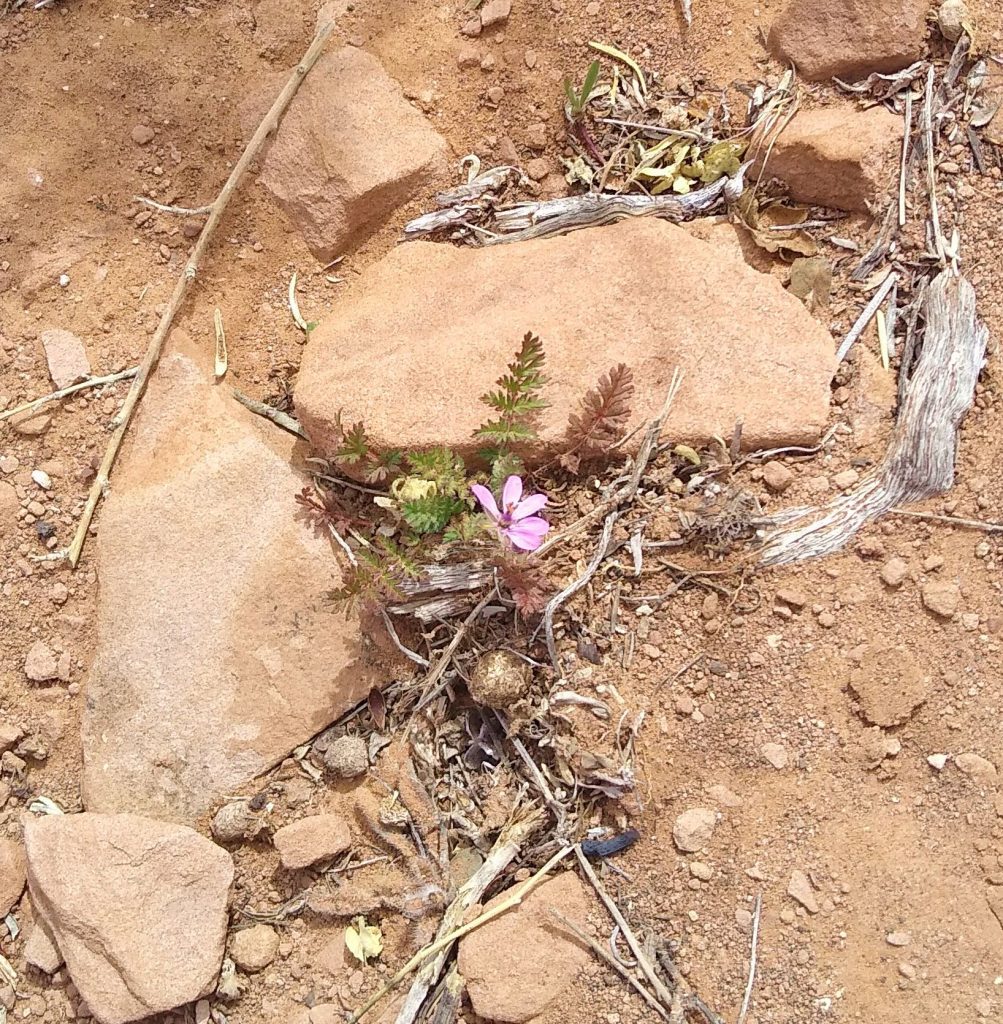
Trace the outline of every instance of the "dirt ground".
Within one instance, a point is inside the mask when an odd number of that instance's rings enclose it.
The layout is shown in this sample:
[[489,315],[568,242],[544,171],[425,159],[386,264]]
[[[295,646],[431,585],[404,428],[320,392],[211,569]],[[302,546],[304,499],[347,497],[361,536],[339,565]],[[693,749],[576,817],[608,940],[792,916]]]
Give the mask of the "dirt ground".
[[[928,764],[930,755],[976,753],[1003,767],[999,709],[1003,704],[1003,553],[998,536],[888,516],[841,556],[756,578],[760,606],[744,615],[711,607],[703,590],[684,591],[654,614],[631,621],[633,659],[615,645],[608,676],[626,707],[648,713],[638,741],[641,779],[630,821],[643,838],[619,860],[609,885],[631,913],[662,928],[677,944],[677,961],[703,999],[734,1021],[745,985],[753,900],[763,895],[758,976],[747,1024],[836,1020],[960,1024],[1003,1015],[1003,915],[1003,798],[994,779]],[[50,10],[0,15],[0,410],[52,389],[37,336],[46,327],[66,328],[85,339],[95,373],[111,373],[139,361],[191,244],[177,219],[143,213],[135,195],[188,206],[210,203],[245,144],[237,109],[262,72],[292,65],[313,35],[316,9],[310,1],[202,2],[66,0]],[[602,39],[669,73],[729,82],[779,71],[766,57],[761,34],[778,5],[764,0],[696,0],[690,32],[671,2],[516,0],[508,24],[472,43],[460,36],[463,3],[361,1],[339,22],[338,37],[374,52],[449,141],[457,159],[472,151],[490,160],[507,137],[526,158],[525,129],[542,120],[549,128],[555,173],[563,135],[559,81],[588,64],[587,40]],[[0,717],[39,737],[48,756],[31,764],[26,786],[0,783],[2,829],[15,837],[26,803],[38,793],[79,809],[79,721],[92,647],[97,578],[88,552],[78,570],[28,560],[45,549],[34,526],[39,517],[54,525],[57,545],[68,543],[128,381],[54,405],[49,430],[26,438],[0,425],[0,479],[14,486],[18,506],[0,509]],[[402,223],[424,209],[416,202],[341,265],[344,283],[331,283],[251,175],[233,203],[180,325],[210,347],[216,305],[226,320],[232,382],[257,397],[280,395],[296,370],[303,340],[284,307],[291,272],[300,273],[300,303],[307,320],[327,314],[360,272],[397,242]],[[999,367],[993,357],[963,429],[956,488],[926,510],[1001,520]],[[238,1024],[285,1019],[306,993],[329,990],[317,956],[334,925],[292,921],[281,957],[226,1014]],[[969,178],[961,264],[974,281],[993,350],[1003,328],[1003,270],[999,247],[1003,187],[998,174]],[[543,1020],[627,1024],[656,1019],[607,969],[595,963]],[[865,667],[926,698],[880,737],[864,720],[850,681],[865,643],[890,653]],[[716,806],[722,811],[701,881],[672,843],[676,815],[693,806]],[[782,502],[813,501],[861,452],[841,441],[826,455],[792,464],[797,480]],[[295,894],[260,849],[236,853],[241,899],[278,902]],[[39,638],[71,656],[68,686],[29,687],[22,670],[26,650]],[[15,1015],[61,1021],[70,1013],[66,990],[29,971]],[[960,616],[945,622],[923,608],[920,588],[932,579],[961,587]],[[999,51],[1003,8],[985,0],[971,5],[984,40]],[[809,875],[818,903],[812,914],[786,894],[793,870]],[[352,1005],[372,982],[348,968],[332,988]],[[469,44],[494,58],[488,70],[458,68],[457,53]],[[886,586],[880,568],[893,555],[909,564],[904,583]],[[715,805],[708,789],[724,785],[741,799],[737,806]],[[788,762],[778,770],[762,753],[763,744],[781,744]],[[29,475],[41,467],[53,478],[52,491],[41,494]],[[149,147],[132,141],[138,124],[157,132]],[[505,89],[497,110],[483,101],[486,88]],[[14,963],[21,946],[3,941]]]

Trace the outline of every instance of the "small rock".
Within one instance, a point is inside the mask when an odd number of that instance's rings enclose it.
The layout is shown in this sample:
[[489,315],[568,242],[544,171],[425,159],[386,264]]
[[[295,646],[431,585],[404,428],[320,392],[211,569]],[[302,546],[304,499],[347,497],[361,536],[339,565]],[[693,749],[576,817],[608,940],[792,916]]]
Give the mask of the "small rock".
[[811,914],[817,914],[820,908],[808,876],[802,870],[794,870],[791,875],[787,893],[807,910]]
[[485,95],[488,102],[494,106],[498,106],[504,98],[505,93],[503,87],[496,85],[487,89]]
[[5,917],[20,899],[26,883],[26,862],[24,849],[20,844],[10,839],[2,838],[0,842],[0,918]]
[[44,413],[35,413],[28,411],[13,417],[7,421],[17,434],[30,437],[39,436],[46,432],[51,424],[51,416]]
[[475,48],[466,45],[458,54],[457,59],[457,63],[459,67],[465,69],[475,67],[480,63],[480,56]]
[[31,474],[32,481],[38,486],[44,490],[50,490],[52,487],[52,481],[48,474],[41,470],[34,470]]
[[19,727],[7,722],[0,723],[0,754],[13,748],[23,736],[23,730]]
[[707,792],[711,799],[725,807],[736,808],[743,806],[743,799],[728,788],[728,787],[721,784],[716,784],[708,787]]
[[343,934],[339,931],[320,948],[314,958],[315,965],[334,978],[340,977],[345,968],[345,945]]
[[890,945],[896,947],[903,947],[908,945],[911,941],[911,933],[904,931],[894,931],[886,934],[886,942]]
[[253,837],[264,827],[264,823],[250,810],[246,801],[236,800],[225,804],[217,811],[212,820],[210,828],[214,837],[221,842],[233,842]]
[[230,944],[230,955],[237,967],[250,973],[255,973],[264,969],[276,958],[279,946],[279,936],[273,928],[265,924],[257,924],[252,927],[237,932],[233,937]]
[[63,958],[44,920],[40,918],[33,923],[25,944],[24,955],[28,963],[39,970],[49,974],[55,973],[63,964]]
[[948,754],[938,753],[927,757],[927,761],[935,770],[940,771],[945,767],[949,759]]
[[859,480],[859,472],[855,469],[851,468],[836,474],[832,478],[833,485],[838,489],[845,490],[856,484]]
[[808,602],[808,596],[804,592],[793,589],[786,588],[777,591],[775,596],[777,600],[793,609],[798,610],[802,609]]
[[528,161],[526,169],[528,176],[534,181],[541,181],[547,176],[550,170],[550,162],[545,158],[539,156]]
[[971,17],[967,7],[963,0],[945,0],[938,9],[937,16],[938,26],[942,35],[951,42],[955,42],[959,39],[967,24],[971,25]]
[[751,927],[753,920],[753,914],[748,910],[744,908],[738,908],[735,912],[735,920],[739,927],[746,929]]
[[0,472],[7,474],[13,473],[20,467],[20,461],[15,455],[5,455],[0,458]]
[[482,31],[482,24],[479,16],[474,16],[466,21],[460,29],[461,34],[469,38],[475,38],[480,36]]
[[321,1003],[313,1006],[309,1012],[309,1024],[340,1024],[345,1019],[345,1015],[340,1006],[333,1003]]
[[526,127],[525,136],[526,144],[532,149],[538,151],[545,149],[547,145],[547,126],[543,123],[535,123]]
[[537,52],[529,48],[524,55],[524,60],[526,67],[532,70],[537,66],[538,58]]
[[923,568],[925,572],[935,572],[944,566],[944,559],[942,555],[933,554],[926,557],[923,561]]
[[359,736],[346,735],[340,737],[333,742],[324,754],[324,762],[327,768],[338,778],[355,778],[365,773],[369,767],[368,747],[365,740]]
[[901,976],[910,980],[916,977],[917,972],[915,966],[907,962],[903,962],[898,965],[898,971]]
[[917,659],[904,647],[867,647],[859,664],[850,671],[848,683],[857,697],[863,717],[871,724],[886,727],[902,724],[927,700],[932,688],[932,682]]
[[716,814],[712,809],[697,807],[685,811],[676,818],[673,828],[673,839],[678,849],[685,853],[696,852],[705,846],[712,836],[717,822]]
[[769,742],[763,744],[760,748],[760,753],[768,763],[778,770],[782,770],[788,765],[789,757],[787,750],[783,745],[778,743]]
[[506,709],[526,697],[532,681],[532,668],[522,659],[508,651],[496,650],[482,655],[478,660],[471,675],[469,685],[470,694],[479,704],[498,709]]
[[208,1000],[203,998],[197,1001],[195,1005],[194,1018],[195,1024],[208,1024],[210,1017],[210,1004]]
[[134,143],[141,146],[149,144],[155,137],[155,132],[148,125],[140,124],[134,127],[131,132],[131,137]]
[[332,814],[323,814],[307,817],[277,830],[272,840],[279,853],[283,867],[292,870],[304,868],[323,860],[329,860],[351,847],[351,835],[347,825],[340,816]]
[[785,492],[794,482],[795,476],[792,470],[783,463],[776,461],[769,461],[763,467],[763,480],[768,489],[778,494]]
[[954,762],[959,771],[976,779],[991,779],[997,776],[996,766],[989,760],[975,753],[969,752],[955,755]]
[[689,865],[690,874],[694,877],[702,881],[708,881],[712,879],[714,874],[713,868],[706,864],[696,861],[692,861]]
[[882,581],[888,586],[892,588],[897,588],[908,578],[909,568],[907,562],[899,556],[892,556],[882,567],[880,574]]
[[36,682],[44,682],[58,678],[59,672],[58,660],[54,651],[44,641],[38,640],[33,643],[26,655],[24,665],[24,671],[29,680]]
[[960,587],[949,581],[934,580],[924,584],[921,593],[923,605],[935,615],[943,619],[951,619],[957,611],[961,598]]
[[480,21],[483,28],[487,28],[506,22],[511,12],[511,0],[487,0],[480,9]]

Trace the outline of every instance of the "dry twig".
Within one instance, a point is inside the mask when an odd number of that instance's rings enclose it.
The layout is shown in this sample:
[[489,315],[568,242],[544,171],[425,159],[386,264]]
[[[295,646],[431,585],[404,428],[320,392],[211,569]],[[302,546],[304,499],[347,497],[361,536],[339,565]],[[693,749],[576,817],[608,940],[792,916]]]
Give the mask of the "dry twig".
[[297,420],[288,414],[264,403],[253,399],[237,389],[233,389],[232,394],[237,401],[252,412],[274,423],[281,428],[303,440],[310,441]]
[[0,422],[19,414],[33,412],[47,403],[63,398],[82,390],[114,383],[123,380],[135,377],[138,371],[139,367],[133,367],[114,374],[101,377],[93,377],[30,401],[0,414]]
[[743,1024],[749,1007],[754,984],[757,962],[758,937],[762,908],[762,895],[760,891],[756,898],[752,927],[751,947],[749,973],[741,1007],[736,1024]]

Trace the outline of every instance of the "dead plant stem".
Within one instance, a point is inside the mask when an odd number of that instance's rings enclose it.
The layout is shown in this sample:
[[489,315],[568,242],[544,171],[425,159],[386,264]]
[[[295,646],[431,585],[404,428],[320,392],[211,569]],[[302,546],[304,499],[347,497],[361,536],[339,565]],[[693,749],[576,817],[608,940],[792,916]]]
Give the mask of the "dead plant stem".
[[176,315],[197,275],[199,267],[234,192],[268,136],[275,131],[282,116],[303,80],[320,56],[335,24],[332,20],[321,25],[313,41],[252,137],[212,206],[211,213],[177,284],[139,368],[122,408],[115,420],[115,428],[90,491],[77,529],[67,553],[67,559],[72,567],[76,568],[96,509],[108,485],[111,471],[135,410],[144,392],[149,379],[157,364]]
[[762,895],[760,891],[756,898],[752,927],[750,962],[747,982],[740,1011],[737,1019],[736,1024],[744,1024],[750,1003],[756,974],[758,939],[762,908]]
[[0,421],[11,418],[21,413],[32,412],[46,404],[68,396],[82,390],[98,387],[134,377],[138,371],[139,367],[133,367],[114,374],[101,377],[93,377],[32,400],[0,414]]

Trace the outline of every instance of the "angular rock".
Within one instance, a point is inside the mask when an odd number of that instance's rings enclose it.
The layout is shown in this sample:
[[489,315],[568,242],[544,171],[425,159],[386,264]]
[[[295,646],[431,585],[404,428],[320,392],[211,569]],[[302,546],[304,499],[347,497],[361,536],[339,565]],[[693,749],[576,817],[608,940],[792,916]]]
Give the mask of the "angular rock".
[[794,899],[804,907],[809,913],[814,914],[818,913],[820,908],[808,876],[802,870],[793,870],[787,892]]
[[898,588],[908,578],[909,570],[908,564],[904,559],[899,556],[893,556],[883,565],[880,574],[882,581],[888,586],[892,588]]
[[778,494],[786,491],[794,481],[795,476],[792,470],[783,463],[774,460],[766,463],[763,467],[763,480],[769,490]]
[[955,755],[954,762],[957,768],[965,774],[979,780],[988,780],[997,778],[997,770],[995,765],[989,760],[976,753],[967,752]]
[[911,653],[905,647],[877,647],[866,650],[860,664],[850,672],[849,685],[857,697],[863,717],[872,724],[886,727],[903,724],[928,697],[932,688],[931,680]]
[[[541,884],[521,904],[464,937],[459,943],[458,962],[460,973],[467,979],[467,990],[474,1012],[487,1020],[519,1024],[537,1017],[554,1004],[591,956],[552,916],[550,907],[584,930],[589,904],[587,891],[574,872],[568,871]],[[503,893],[487,904],[488,909],[509,893]]]
[[[400,88],[375,57],[355,47],[345,47],[322,56],[296,94],[265,154],[260,180],[270,190],[319,261],[326,262],[361,243],[401,206],[446,171],[447,143],[404,97]],[[248,133],[255,129],[287,75],[265,76],[259,95],[246,105],[243,122]]]
[[905,67],[923,55],[929,0],[795,0],[791,0],[772,24],[768,37],[768,48],[776,57],[794,63],[802,77],[816,81],[837,77],[846,80],[857,80],[872,72],[892,72]]
[[117,470],[115,487],[104,506],[97,547],[99,577],[98,648],[88,679],[84,729],[83,797],[88,810],[141,812],[177,820],[190,819],[278,761],[364,696],[372,683],[363,664],[358,622],[347,619],[325,596],[340,576],[329,546],[295,516],[295,496],[305,483],[290,466],[293,440],[230,400],[224,387],[216,389],[177,330],[139,411],[129,459]]
[[278,829],[274,835],[273,841],[284,867],[291,870],[304,868],[320,861],[331,859],[349,848],[352,841],[348,826],[341,816],[333,814],[321,814],[307,817]]
[[122,1024],[172,1009],[199,998],[215,980],[223,957],[229,890],[233,877],[233,862],[227,853],[190,829],[136,816],[84,814],[42,816],[25,824],[29,886],[35,912],[43,919],[65,960],[70,978],[100,1024]]
[[800,111],[779,137],[766,163],[766,173],[783,181],[796,201],[868,213],[877,199],[884,194],[897,166],[897,156],[903,128],[902,121],[880,105],[861,111],[851,106]]
[[511,12],[511,0],[487,0],[480,9],[481,24],[484,29],[506,22]]
[[43,919],[39,918],[32,925],[25,944],[24,955],[27,962],[35,968],[48,974],[53,974],[64,962],[63,958],[48,927]]
[[0,839],[0,918],[6,916],[20,899],[26,883],[27,866],[23,847],[12,839]]
[[[340,446],[336,418],[340,409],[347,423],[362,419],[376,448],[426,447],[443,444],[469,455],[482,446],[471,437],[490,412],[477,398],[493,387],[529,329],[541,336],[547,357],[545,398],[550,404],[540,418],[541,445],[528,455],[544,456],[563,440],[569,415],[603,372],[622,360],[634,371],[633,428],[658,413],[676,366],[684,372],[682,386],[665,425],[666,434],[698,446],[716,435],[731,437],[736,420],[743,421],[743,441],[750,449],[815,442],[827,420],[834,362],[832,337],[780,283],[675,226],[652,219],[636,219],[554,238],[475,250],[419,241],[398,247],[368,272],[368,280],[310,335],[295,394],[297,413],[314,443],[327,452]],[[635,270],[643,252],[645,272]]]
[[921,592],[922,602],[925,608],[938,617],[944,619],[949,619],[953,617],[959,606],[961,598],[960,588],[955,584],[949,581],[933,580],[924,584]]
[[718,819],[713,809],[698,807],[685,811],[676,818],[673,828],[673,839],[678,849],[683,852],[696,852],[705,846],[713,834]]
[[38,640],[33,643],[26,655],[24,665],[24,672],[28,679],[34,682],[44,682],[58,678],[58,660],[55,653],[44,641]]
[[59,329],[50,329],[42,332],[41,337],[50,376],[56,388],[61,389],[91,376],[91,370],[88,357],[82,341],[70,331]]
[[789,755],[787,749],[782,744],[774,742],[768,742],[761,745],[760,752],[764,759],[776,769],[781,770],[785,768],[789,761]]

